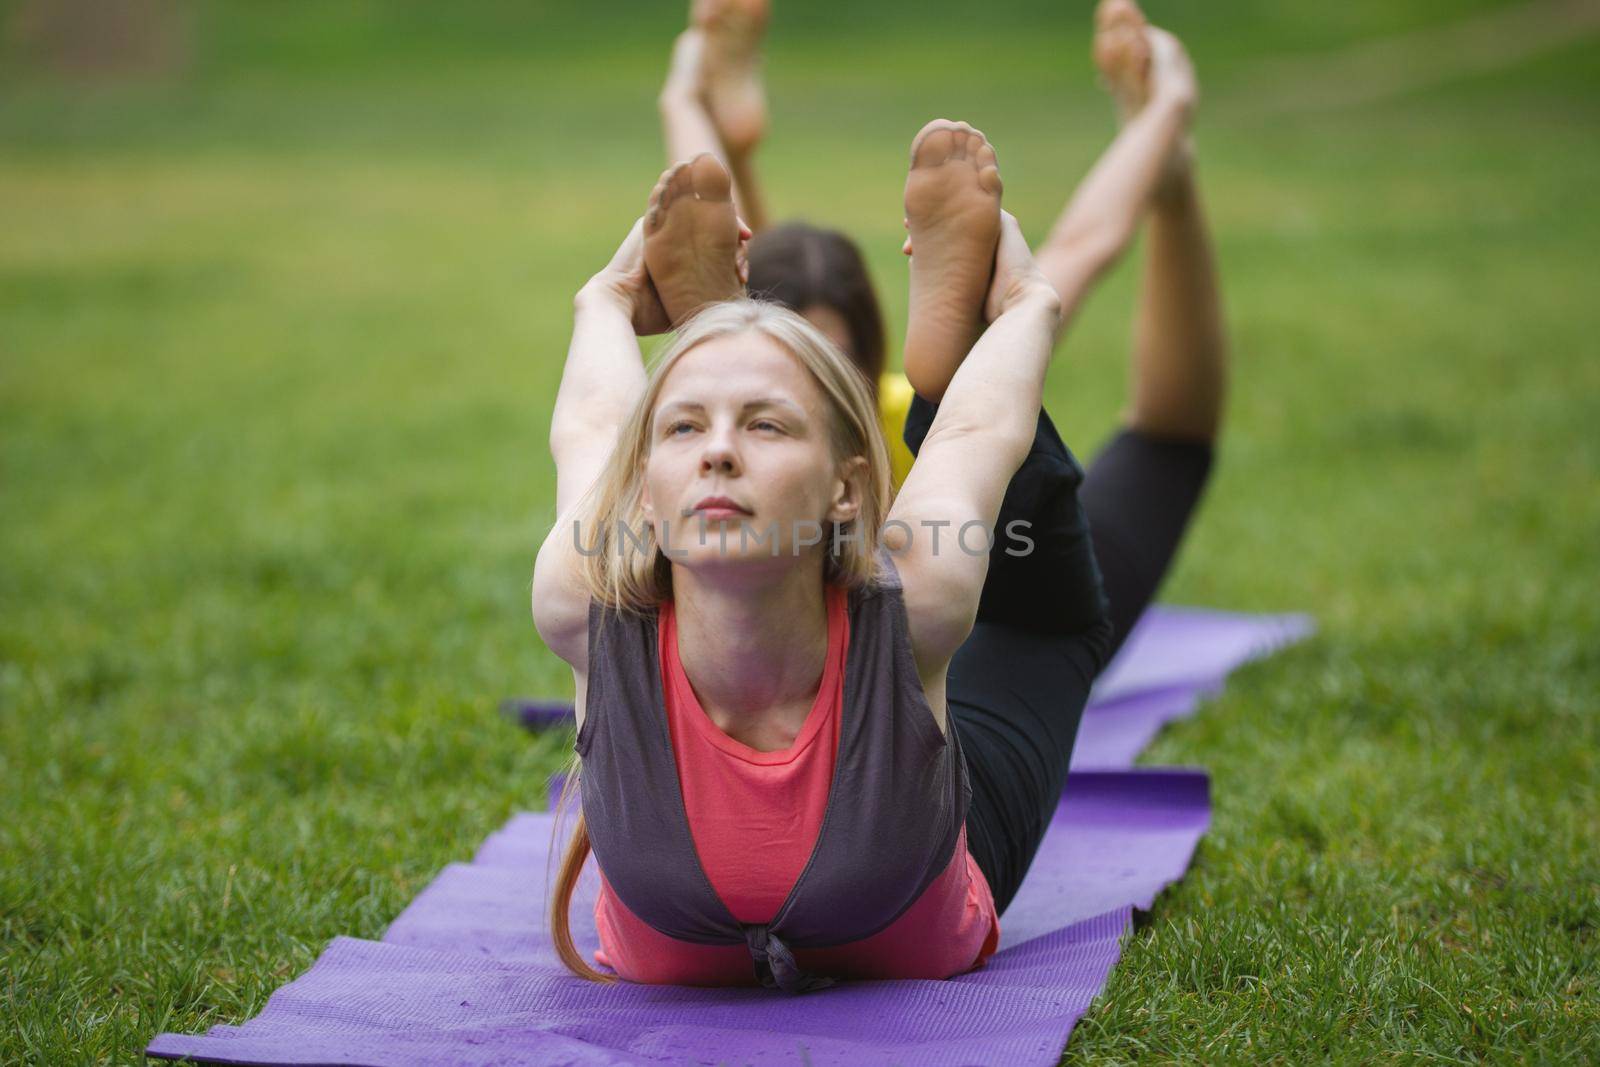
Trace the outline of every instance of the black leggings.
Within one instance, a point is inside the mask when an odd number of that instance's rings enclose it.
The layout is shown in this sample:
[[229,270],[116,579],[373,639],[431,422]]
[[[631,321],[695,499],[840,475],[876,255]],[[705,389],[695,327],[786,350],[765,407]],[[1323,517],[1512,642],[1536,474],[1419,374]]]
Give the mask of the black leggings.
[[[1005,490],[974,630],[950,663],[947,686],[950,719],[959,733],[974,791],[966,823],[969,847],[990,884],[998,911],[1003,913],[1023,880],[1058,804],[1089,688],[1156,593],[1204,487],[1213,460],[1210,442],[1161,440],[1128,428],[1114,433],[1085,472],[1041,409],[1032,450]],[[911,405],[903,437],[914,455],[919,451],[938,406],[917,395]]]

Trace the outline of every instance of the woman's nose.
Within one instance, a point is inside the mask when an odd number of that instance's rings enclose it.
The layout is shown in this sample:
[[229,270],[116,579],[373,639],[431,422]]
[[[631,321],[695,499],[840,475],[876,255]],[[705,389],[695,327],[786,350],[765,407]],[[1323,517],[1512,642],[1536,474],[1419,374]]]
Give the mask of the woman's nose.
[[739,465],[738,454],[727,431],[718,431],[708,435],[702,454],[702,470],[709,471],[736,472]]

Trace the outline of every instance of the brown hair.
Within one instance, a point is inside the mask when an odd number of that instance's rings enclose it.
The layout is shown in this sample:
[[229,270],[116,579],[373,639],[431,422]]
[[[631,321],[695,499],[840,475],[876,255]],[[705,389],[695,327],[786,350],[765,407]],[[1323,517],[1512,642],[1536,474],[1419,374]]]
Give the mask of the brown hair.
[[749,268],[748,291],[752,297],[776,303],[798,312],[820,304],[837,312],[846,321],[851,339],[850,357],[867,378],[875,394],[885,368],[886,334],[880,306],[858,246],[845,234],[797,221],[776,226],[755,236],[748,245]]
[[[671,597],[671,563],[657,545],[653,529],[646,532],[641,550],[622,553],[619,526],[631,530],[643,527],[640,490],[650,445],[650,421],[667,374],[686,353],[707,340],[749,333],[764,335],[790,352],[813,377],[828,405],[830,450],[836,463],[862,455],[868,460],[861,506],[856,516],[826,538],[825,582],[851,589],[876,578],[879,535],[891,502],[890,464],[872,393],[862,372],[823,332],[799,314],[770,302],[741,299],[710,305],[685,322],[674,339],[654,358],[638,401],[621,428],[608,462],[574,511],[580,528],[599,533],[584,556],[579,577],[592,599],[613,610],[644,611]],[[572,941],[569,913],[575,886],[591,848],[581,809],[549,898],[551,937],[559,959],[576,975],[599,983],[616,979],[589,966]],[[555,809],[558,828],[581,774],[581,758],[574,753]],[[590,649],[590,662],[596,662],[597,650]]]

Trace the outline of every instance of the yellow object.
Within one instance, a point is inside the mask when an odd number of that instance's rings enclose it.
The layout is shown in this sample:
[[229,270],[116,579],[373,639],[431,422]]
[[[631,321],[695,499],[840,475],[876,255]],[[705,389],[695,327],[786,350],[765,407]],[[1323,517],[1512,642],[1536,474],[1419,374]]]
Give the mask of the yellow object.
[[881,376],[878,389],[878,403],[880,423],[886,437],[891,465],[893,491],[897,494],[912,466],[914,456],[904,442],[903,433],[914,391],[904,374],[889,372]]

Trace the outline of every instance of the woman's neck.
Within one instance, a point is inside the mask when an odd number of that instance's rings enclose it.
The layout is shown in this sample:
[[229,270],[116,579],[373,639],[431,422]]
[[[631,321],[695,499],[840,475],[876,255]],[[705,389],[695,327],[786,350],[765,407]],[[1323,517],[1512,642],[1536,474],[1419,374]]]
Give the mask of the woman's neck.
[[754,581],[737,585],[702,581],[682,567],[674,569],[673,586],[679,653],[683,668],[708,715],[726,732],[736,735],[758,732],[775,713],[786,721],[769,725],[799,729],[818,692],[827,654],[828,616],[819,557],[816,566],[791,567],[769,582]]

